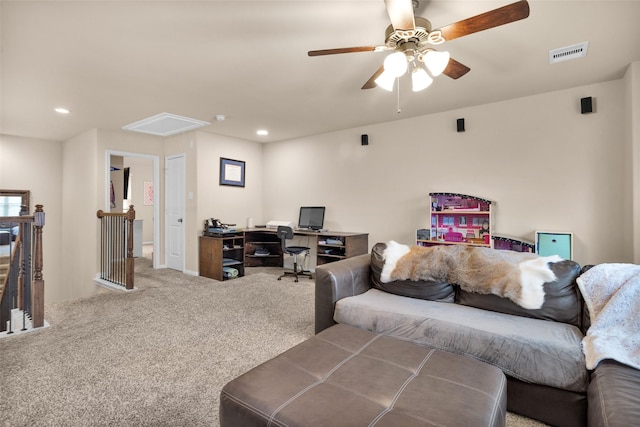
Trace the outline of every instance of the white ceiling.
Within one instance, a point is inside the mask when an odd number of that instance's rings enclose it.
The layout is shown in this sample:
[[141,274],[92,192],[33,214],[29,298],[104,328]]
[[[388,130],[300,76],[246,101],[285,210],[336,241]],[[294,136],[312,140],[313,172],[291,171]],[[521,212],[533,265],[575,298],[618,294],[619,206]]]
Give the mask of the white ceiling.
[[[453,40],[438,47],[472,70],[457,81],[442,75],[424,92],[412,93],[406,76],[402,81],[399,99],[401,113],[397,113],[398,95],[378,88],[361,91],[361,87],[382,63],[386,53],[369,52],[315,57],[306,56],[308,50],[384,44],[384,30],[389,23],[383,0],[195,1],[49,1],[1,0],[1,133],[62,141],[93,128],[116,130],[129,123],[163,112],[213,122],[203,130],[253,141],[277,141],[455,109],[621,78],[629,63],[640,60],[640,0],[569,1],[530,0],[530,18]],[[434,29],[508,4],[516,0],[494,1],[422,0],[416,14],[430,19]],[[548,50],[589,41],[588,57],[552,65],[548,64]],[[72,114],[63,117],[52,110],[59,105],[72,109]],[[270,130],[269,137],[255,136],[258,127]],[[226,121],[215,121],[217,113],[227,115]]]

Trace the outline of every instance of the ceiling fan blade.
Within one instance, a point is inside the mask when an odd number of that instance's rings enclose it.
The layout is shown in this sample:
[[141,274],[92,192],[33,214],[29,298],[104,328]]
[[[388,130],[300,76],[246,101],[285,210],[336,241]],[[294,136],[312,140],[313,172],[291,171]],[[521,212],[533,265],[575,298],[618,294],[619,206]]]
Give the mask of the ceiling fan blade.
[[521,0],[511,4],[443,27],[439,29],[442,33],[445,40],[448,41],[477,32],[485,30],[516,21],[529,17],[529,3],[525,0]]
[[415,30],[415,23],[412,0],[385,0],[386,7],[392,26],[396,30]]
[[362,87],[361,89],[370,89],[376,87],[377,85],[374,81],[384,72],[384,68],[382,65],[369,79]]
[[442,73],[453,79],[457,79],[461,77],[470,71],[470,68],[451,58],[450,58],[447,66]]
[[374,51],[380,48],[375,46],[362,46],[360,47],[338,48],[334,49],[314,50],[308,52],[308,56],[317,56],[337,54],[357,52],[365,52]]

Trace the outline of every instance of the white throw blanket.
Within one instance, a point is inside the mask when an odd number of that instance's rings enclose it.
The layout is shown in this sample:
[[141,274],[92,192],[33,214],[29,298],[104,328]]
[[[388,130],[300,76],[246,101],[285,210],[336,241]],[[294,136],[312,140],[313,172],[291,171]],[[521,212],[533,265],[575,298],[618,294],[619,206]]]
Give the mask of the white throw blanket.
[[577,283],[582,293],[590,313],[591,326],[582,342],[583,351],[585,355],[587,369],[594,369],[602,359],[612,359],[640,370],[640,265],[615,263],[613,264],[600,264],[593,267],[578,278]]

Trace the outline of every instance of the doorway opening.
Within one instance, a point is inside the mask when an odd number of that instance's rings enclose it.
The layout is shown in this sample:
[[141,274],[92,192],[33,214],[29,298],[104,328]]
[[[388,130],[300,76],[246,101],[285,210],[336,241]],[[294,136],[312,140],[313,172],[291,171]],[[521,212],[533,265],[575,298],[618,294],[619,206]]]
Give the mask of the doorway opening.
[[[160,268],[160,204],[157,196],[159,192],[159,157],[154,155],[107,150],[106,154],[105,181],[105,211],[120,212],[128,210],[129,205],[133,205],[136,212],[136,224],[134,224],[134,256],[144,256],[151,246],[153,268]],[[125,186],[124,168],[129,168]]]

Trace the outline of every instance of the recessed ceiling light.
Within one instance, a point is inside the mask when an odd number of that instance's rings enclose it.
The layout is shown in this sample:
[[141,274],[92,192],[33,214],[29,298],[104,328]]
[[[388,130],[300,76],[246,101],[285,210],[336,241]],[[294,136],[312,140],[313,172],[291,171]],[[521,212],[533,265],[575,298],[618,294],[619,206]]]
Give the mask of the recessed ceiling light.
[[258,130],[257,130],[256,134],[260,136],[266,136],[270,133],[266,130],[262,129]]
[[58,107],[53,110],[56,112],[62,114],[69,114],[71,111],[69,109],[62,107]]

